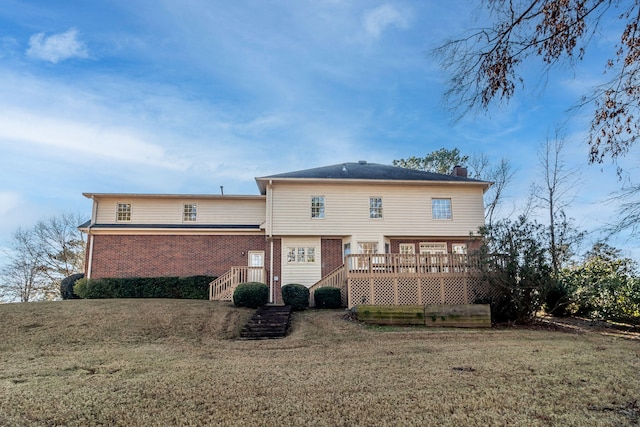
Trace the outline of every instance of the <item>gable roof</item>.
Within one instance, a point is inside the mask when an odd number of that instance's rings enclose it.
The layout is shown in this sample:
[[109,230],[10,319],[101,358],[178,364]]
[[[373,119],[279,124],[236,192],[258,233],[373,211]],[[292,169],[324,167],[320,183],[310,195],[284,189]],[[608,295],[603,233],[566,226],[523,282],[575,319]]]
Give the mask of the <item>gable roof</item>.
[[343,163],[327,166],[279,174],[255,178],[262,194],[266,192],[266,183],[270,180],[323,180],[358,181],[367,180],[405,182],[433,182],[454,184],[463,183],[482,185],[485,191],[491,184],[490,182],[468,178],[450,175],[409,169],[400,167],[360,161],[356,163]]

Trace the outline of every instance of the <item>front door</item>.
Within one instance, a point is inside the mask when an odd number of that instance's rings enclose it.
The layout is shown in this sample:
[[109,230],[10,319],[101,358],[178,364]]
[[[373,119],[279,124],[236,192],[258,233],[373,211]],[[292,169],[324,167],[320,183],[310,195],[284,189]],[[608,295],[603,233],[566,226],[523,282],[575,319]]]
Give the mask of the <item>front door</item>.
[[250,267],[248,273],[248,282],[256,282],[265,283],[265,278],[263,277],[264,267],[264,251],[248,251],[248,267]]

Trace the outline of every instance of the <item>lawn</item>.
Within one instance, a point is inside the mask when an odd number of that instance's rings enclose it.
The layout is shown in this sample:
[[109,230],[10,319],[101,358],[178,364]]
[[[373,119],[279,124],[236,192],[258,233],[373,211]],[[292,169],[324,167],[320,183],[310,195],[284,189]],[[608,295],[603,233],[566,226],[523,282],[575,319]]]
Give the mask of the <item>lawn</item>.
[[548,330],[509,329],[470,330],[370,327],[345,319],[345,311],[308,311],[294,314],[291,334],[286,339],[265,341],[239,341],[234,338],[253,311],[207,301],[169,300],[80,300],[56,302],[0,305],[0,426],[64,426],[109,425],[136,426],[199,425],[444,425],[603,426],[638,425],[640,410],[640,341],[590,333],[579,334]]

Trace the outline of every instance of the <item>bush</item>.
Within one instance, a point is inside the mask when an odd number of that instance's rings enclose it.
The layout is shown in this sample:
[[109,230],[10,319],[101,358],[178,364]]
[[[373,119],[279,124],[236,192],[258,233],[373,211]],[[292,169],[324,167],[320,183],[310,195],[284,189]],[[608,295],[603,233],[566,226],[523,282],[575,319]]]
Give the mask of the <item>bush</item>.
[[79,298],[74,292],[74,285],[77,280],[84,278],[84,273],[78,273],[69,276],[63,279],[60,284],[60,290],[61,296],[63,300],[74,299]]
[[74,282],[73,289],[73,293],[79,298],[86,298],[87,290],[88,279],[86,278],[82,278]]
[[233,301],[235,306],[242,307],[256,308],[263,305],[267,304],[269,300],[269,287],[265,284],[257,282],[240,283],[236,288],[233,295]]
[[209,291],[209,283],[214,280],[216,276],[191,276],[187,277],[166,277],[144,278],[116,278],[82,279],[78,281],[74,287],[74,292],[81,298],[164,298],[187,299],[208,299]]
[[545,306],[547,313],[561,317],[569,316],[571,314],[569,308],[572,302],[571,298],[573,291],[564,281],[558,281],[551,286],[546,295]]
[[342,307],[341,296],[341,289],[334,287],[323,287],[325,288],[320,288],[314,291],[315,308],[336,309]]
[[309,290],[306,286],[299,284],[288,284],[282,287],[282,296],[284,304],[292,306],[292,310],[301,311],[309,307],[309,297],[310,295]]

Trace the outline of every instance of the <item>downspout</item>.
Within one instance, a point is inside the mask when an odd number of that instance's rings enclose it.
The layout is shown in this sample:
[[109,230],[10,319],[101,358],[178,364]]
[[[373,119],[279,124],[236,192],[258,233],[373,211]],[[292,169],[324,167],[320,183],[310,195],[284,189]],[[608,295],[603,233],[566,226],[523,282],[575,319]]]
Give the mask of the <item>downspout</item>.
[[89,279],[91,278],[92,269],[93,249],[94,236],[91,233],[91,228],[95,223],[97,216],[98,201],[92,196],[93,203],[92,216],[91,221],[87,229],[89,245],[89,253],[86,278]]
[[269,280],[270,286],[270,302],[273,303],[275,302],[274,277],[273,268],[274,262],[273,257],[273,253],[274,248],[272,234],[272,215],[273,211],[272,204],[273,201],[272,196],[272,180],[269,180],[267,188],[267,210],[268,219],[267,223],[268,233],[268,238],[270,242],[270,276]]

